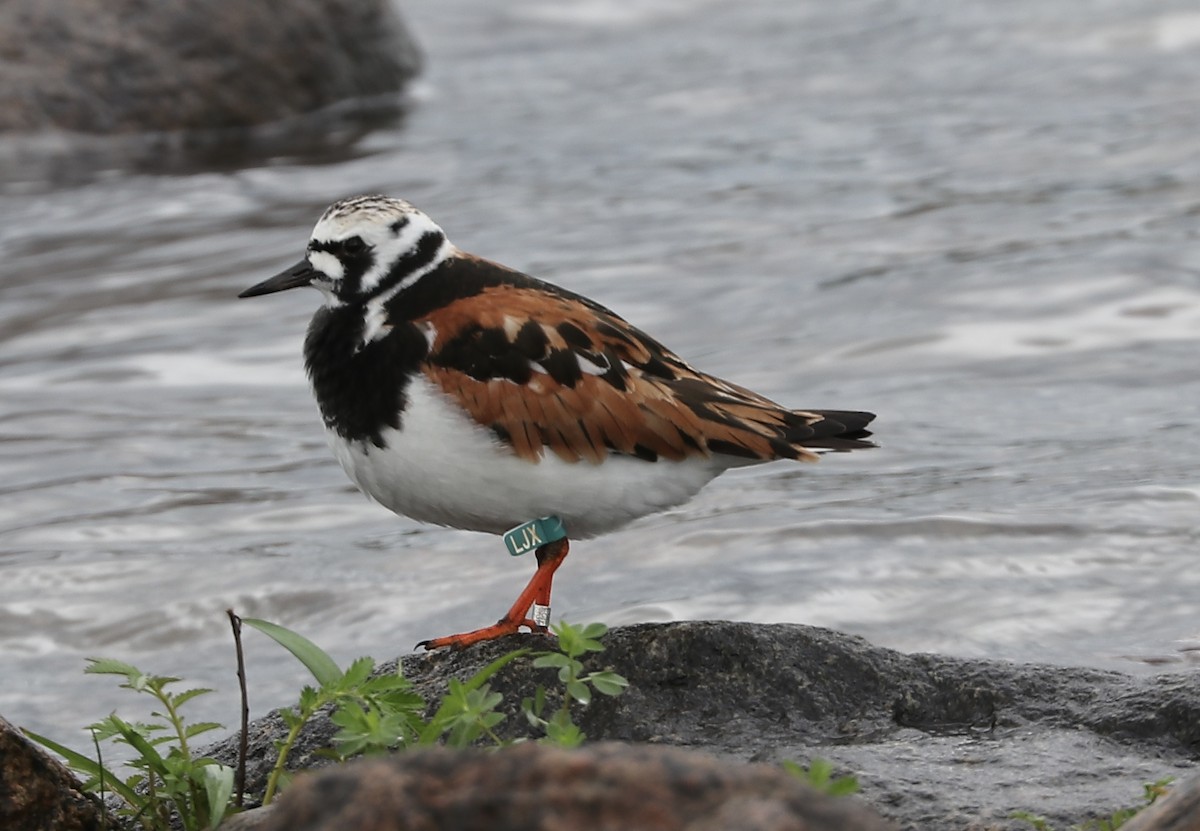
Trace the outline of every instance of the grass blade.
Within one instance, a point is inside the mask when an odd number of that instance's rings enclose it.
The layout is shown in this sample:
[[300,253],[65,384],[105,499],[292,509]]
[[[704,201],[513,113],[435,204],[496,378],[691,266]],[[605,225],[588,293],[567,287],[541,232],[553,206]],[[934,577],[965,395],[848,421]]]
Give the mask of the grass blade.
[[208,805],[209,829],[216,829],[220,824],[228,809],[235,784],[235,769],[223,765],[215,764],[205,766],[202,770],[203,784]]
[[115,775],[97,762],[50,739],[25,728],[21,728],[22,733],[32,740],[62,757],[72,769],[93,777],[103,776],[106,785],[119,795],[129,804],[136,805],[140,800],[139,796]]
[[344,675],[331,657],[313,642],[295,632],[273,623],[261,619],[241,618],[243,623],[256,629],[274,640],[294,655],[312,674],[320,686],[327,687],[337,682]]

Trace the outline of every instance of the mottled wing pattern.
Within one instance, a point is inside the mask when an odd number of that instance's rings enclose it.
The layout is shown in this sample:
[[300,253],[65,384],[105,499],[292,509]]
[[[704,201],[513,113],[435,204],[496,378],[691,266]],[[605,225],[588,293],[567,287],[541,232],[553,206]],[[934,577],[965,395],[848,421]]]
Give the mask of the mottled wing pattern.
[[520,456],[535,462],[547,448],[566,461],[602,462],[611,451],[651,460],[723,454],[754,460],[817,458],[805,445],[844,449],[871,446],[861,439],[871,414],[840,412],[841,421],[820,412],[789,411],[755,393],[695,370],[673,353],[608,310],[579,296],[534,286],[498,284],[430,311],[419,320],[432,325],[435,335],[423,369],[427,376],[454,399],[479,423],[490,428]]

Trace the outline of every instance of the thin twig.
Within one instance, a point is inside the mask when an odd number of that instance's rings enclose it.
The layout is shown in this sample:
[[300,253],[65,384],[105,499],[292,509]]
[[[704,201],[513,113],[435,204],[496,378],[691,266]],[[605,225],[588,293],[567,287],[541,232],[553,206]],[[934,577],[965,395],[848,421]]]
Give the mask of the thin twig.
[[107,814],[107,807],[105,791],[105,769],[103,765],[102,753],[96,730],[92,727],[91,735],[97,756],[98,778],[101,818],[102,827],[106,829],[110,827],[109,820]]
[[236,790],[235,805],[239,808],[243,807],[248,749],[248,732],[249,714],[248,697],[243,650],[241,638],[241,620],[231,608],[227,611],[231,624],[236,650],[237,674],[239,681],[241,700],[241,728],[238,763],[236,775]]

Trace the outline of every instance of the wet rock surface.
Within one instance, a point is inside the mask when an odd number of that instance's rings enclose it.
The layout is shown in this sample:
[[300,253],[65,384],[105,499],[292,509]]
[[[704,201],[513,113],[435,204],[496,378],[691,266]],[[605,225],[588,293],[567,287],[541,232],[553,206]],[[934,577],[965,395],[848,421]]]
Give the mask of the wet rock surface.
[[59,130],[105,134],[246,127],[308,113],[346,99],[396,93],[421,65],[419,51],[392,4],[386,0],[265,0],[248,4],[235,0],[190,0],[186,3],[151,3],[133,0],[13,0],[0,9],[0,132]]
[[[1063,826],[1139,803],[1143,783],[1170,776],[1186,778],[1200,760],[1200,684],[1194,672],[1139,679],[1114,672],[905,654],[876,647],[860,638],[814,627],[714,622],[634,625],[615,629],[605,638],[606,652],[592,658],[589,669],[610,667],[629,679],[631,687],[619,698],[599,697],[575,719],[592,741],[610,740],[700,748],[734,759],[762,762],[824,758],[860,779],[862,800],[904,827],[957,829],[967,827],[1029,827],[1010,818],[1014,811],[1031,811]],[[550,648],[545,637],[519,636],[462,651],[402,657],[404,672],[430,701],[441,697],[450,677],[466,678],[515,647]],[[518,703],[539,683],[556,688],[553,671],[533,669],[528,658],[511,663],[493,679],[492,688],[503,693],[509,718],[500,726],[510,736],[526,734]],[[274,714],[252,724],[248,787],[262,789],[273,741],[283,734],[283,722]],[[328,745],[335,728],[325,718],[312,722],[292,758],[295,768],[319,763],[315,751]],[[209,750],[230,764],[236,757],[235,739]]]

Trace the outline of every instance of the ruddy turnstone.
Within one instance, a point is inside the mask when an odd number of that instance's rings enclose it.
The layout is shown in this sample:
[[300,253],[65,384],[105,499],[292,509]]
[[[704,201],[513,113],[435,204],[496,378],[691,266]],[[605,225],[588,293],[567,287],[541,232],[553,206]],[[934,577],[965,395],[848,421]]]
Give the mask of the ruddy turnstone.
[[782,459],[815,461],[819,451],[865,448],[871,412],[787,409],[745,388],[696,370],[661,344],[595,301],[458,249],[427,215],[404,200],[367,194],[336,202],[318,219],[302,261],[238,295],[251,297],[303,286],[316,287],[325,298],[309,327],[304,347],[306,367],[333,452],[357,487],[390,510],[428,523],[498,534],[535,518],[516,545],[536,549],[538,570],[503,619],[490,627],[422,642],[423,647],[463,646],[527,628],[545,632],[553,575],[569,551],[566,535],[578,540],[613,530],[637,518],[683,503],[725,469]]

